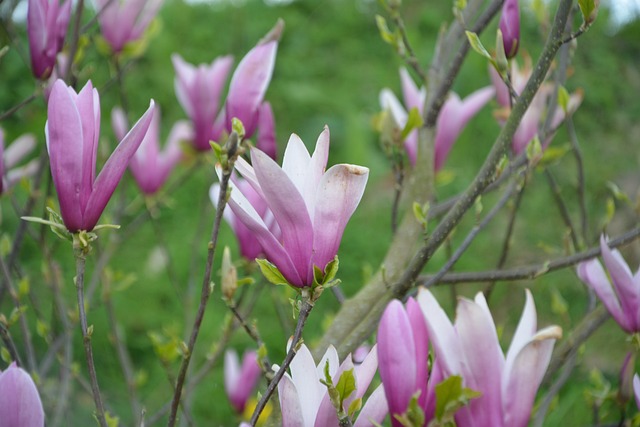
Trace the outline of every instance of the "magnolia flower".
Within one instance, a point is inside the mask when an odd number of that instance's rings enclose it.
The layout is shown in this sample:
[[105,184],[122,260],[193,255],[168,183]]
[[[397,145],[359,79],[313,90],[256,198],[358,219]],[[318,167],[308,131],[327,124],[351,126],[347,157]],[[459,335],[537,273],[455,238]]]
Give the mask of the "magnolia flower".
[[[281,30],[279,24],[273,32],[273,36],[261,42],[247,53],[238,65],[232,77],[224,110],[219,111],[219,100],[232,64],[232,57],[228,56],[218,58],[209,66],[203,64],[196,67],[187,63],[177,54],[171,55],[176,73],[175,88],[178,100],[193,123],[195,133],[193,143],[195,149],[201,151],[210,150],[210,140],[218,141],[225,133],[230,133],[232,129],[232,121],[235,117],[242,122],[245,129],[245,138],[251,138],[259,125],[264,142],[258,141],[258,146],[275,144],[273,117],[270,106],[263,103],[263,98],[270,81],[275,63],[279,36]],[[266,148],[267,152],[275,157],[275,148]]]
[[506,56],[509,59],[513,58],[517,53],[520,42],[520,21],[518,0],[505,0],[499,24],[499,27],[502,33],[504,49]]
[[254,351],[245,352],[243,357],[242,366],[240,366],[237,353],[232,350],[225,351],[224,368],[224,380],[225,390],[230,402],[238,414],[243,412],[247,401],[250,397],[261,376],[261,370],[258,362],[257,353]]
[[[312,356],[306,345],[302,344],[298,350],[290,366],[290,373],[285,373],[278,385],[278,391],[281,410],[283,427],[334,427],[340,424],[335,409],[332,405],[326,387],[319,381],[325,378],[325,367],[327,363],[333,384],[337,384],[342,373],[352,369],[355,381],[355,390],[345,399],[343,408],[346,413],[352,401],[363,397],[375,373],[377,366],[377,356],[375,346],[361,365],[355,366],[350,354],[340,365],[336,349],[330,345],[320,363],[316,366]],[[352,426],[359,427],[378,425],[387,414],[387,406],[382,386],[378,386],[370,396]],[[280,369],[274,365],[274,371]]]
[[218,139],[223,126],[221,123],[214,131],[214,122],[218,113],[218,106],[220,97],[233,62],[232,57],[226,56],[217,58],[209,65],[201,64],[196,67],[184,61],[180,55],[174,53],[171,58],[176,72],[175,87],[177,98],[192,122],[194,131],[193,142],[194,148],[200,151],[205,151],[210,149],[209,141]]
[[259,149],[251,149],[252,166],[240,157],[235,164],[236,168],[266,203],[273,216],[282,236],[274,234],[273,228],[267,225],[247,195],[241,191],[232,191],[228,204],[238,218],[255,236],[260,243],[268,260],[274,264],[291,285],[298,287],[312,286],[313,282],[313,266],[323,270],[335,257],[346,225],[361,199],[368,177],[369,169],[360,166],[344,164],[335,165],[325,172],[329,147],[329,130],[326,126],[318,139],[314,153],[311,157],[302,141],[295,133],[290,137],[284,156],[282,168]]
[[440,369],[434,366],[431,381],[429,381],[428,364],[428,335],[424,316],[419,306],[413,298],[409,298],[405,308],[398,300],[394,300],[389,303],[380,320],[377,337],[379,369],[391,417],[392,426],[399,427],[403,425],[395,418],[396,414],[401,415],[407,412],[411,398],[419,392],[418,402],[427,422],[433,418],[435,407],[435,386],[439,381],[441,374]]
[[[512,139],[512,150],[515,155],[522,153],[538,133],[538,129],[547,109],[553,90],[548,84],[543,84],[533,98],[518,127]],[[504,123],[509,116],[511,107],[509,90],[495,69],[490,67],[490,76],[496,91],[496,99],[503,109],[497,113],[500,122]],[[570,95],[566,111],[558,104],[550,124],[550,130],[555,130],[564,120],[566,116],[574,113],[582,102],[582,91],[577,91]],[[514,90],[518,95],[524,90],[532,71],[530,65],[521,71],[516,62],[512,60],[511,83]],[[542,142],[542,149],[546,148],[552,140],[551,135]]]
[[89,231],[93,229],[126,169],[127,165],[142,141],[152,120],[154,102],[152,100],[150,107],[119,144],[98,175],[95,179],[97,149],[100,126],[100,110],[99,95],[90,80],[78,94],[60,79],[54,84],[48,103],[48,118],[45,129],[47,143],[53,180],[58,196],[62,219],[69,232]]
[[4,372],[0,372],[0,425],[7,427],[43,427],[45,418],[42,404],[36,386],[28,373],[17,366],[14,361]]
[[594,259],[580,263],[577,268],[577,273],[581,280],[591,287],[596,293],[612,316],[625,332],[633,334],[640,331],[640,292],[638,287],[640,282],[640,270],[634,276],[618,250],[611,250],[607,244],[604,234],[600,241],[601,254],[606,268],[611,278],[611,282],[598,260]]
[[0,128],[0,194],[7,191],[17,182],[24,177],[34,175],[38,167],[38,161],[34,160],[21,167],[16,167],[17,164],[35,148],[36,142],[35,137],[29,133],[16,139],[5,151],[4,146],[4,132]]
[[257,133],[257,141],[256,146],[262,151],[270,157],[275,160],[277,153],[277,147],[275,131],[275,122],[273,112],[269,102],[264,102],[261,106],[258,114]]
[[444,376],[461,375],[464,386],[480,392],[480,396],[458,411],[455,416],[457,425],[461,427],[471,426],[512,427],[527,426],[537,390],[548,366],[555,341],[561,337],[561,327],[553,326],[537,331],[536,311],[532,295],[527,289],[525,307],[505,358],[499,343],[495,325],[483,294],[478,293],[474,301],[463,298],[459,298],[454,325],[449,319],[432,294],[423,288],[418,295],[418,300],[426,319],[429,336],[434,348],[435,356],[443,371]]
[[162,3],[162,0],[97,0],[99,10],[98,17],[103,37],[110,46],[114,53],[118,53],[122,51],[126,44],[140,39],[148,26],[155,17]]
[[[170,132],[165,149],[161,151],[159,146],[160,116],[160,109],[157,105],[153,111],[153,116],[147,132],[140,146],[130,161],[129,168],[140,189],[148,196],[158,191],[182,156],[180,142],[191,138],[192,133],[189,124],[185,121],[180,121],[174,124]],[[112,112],[112,126],[117,139],[123,140],[128,129],[126,116],[121,108],[114,108]]]
[[32,71],[35,77],[42,80],[46,80],[53,70],[56,60],[56,55],[62,50],[71,14],[72,0],[66,0],[61,4],[56,0],[28,0],[27,29],[31,59]]
[[[495,90],[490,87],[485,87],[474,92],[463,100],[455,93],[451,93],[442,108],[436,121],[435,150],[434,167],[437,172],[441,169],[453,145],[469,120],[478,113],[481,108],[494,96]],[[404,102],[407,109],[417,108],[422,116],[426,98],[426,89],[422,87],[418,89],[406,69],[402,68],[400,72]],[[391,90],[384,88],[380,94],[380,102],[382,109],[389,110],[399,128],[404,128],[408,119],[408,114]],[[407,137],[404,142],[407,154],[412,164],[417,161],[418,138],[418,130],[414,129]]]
[[[231,227],[236,237],[241,255],[248,260],[252,261],[263,254],[262,246],[256,237],[252,232],[239,218],[231,209],[225,209],[223,213],[223,217]],[[230,184],[232,193],[235,191],[240,191],[248,201],[263,221],[275,235],[279,236],[279,230],[277,230],[274,221],[273,215],[269,210],[266,202],[251,185],[248,181],[236,177],[232,174],[232,181]],[[216,183],[211,186],[209,195],[212,202],[216,208],[219,200],[220,184]]]

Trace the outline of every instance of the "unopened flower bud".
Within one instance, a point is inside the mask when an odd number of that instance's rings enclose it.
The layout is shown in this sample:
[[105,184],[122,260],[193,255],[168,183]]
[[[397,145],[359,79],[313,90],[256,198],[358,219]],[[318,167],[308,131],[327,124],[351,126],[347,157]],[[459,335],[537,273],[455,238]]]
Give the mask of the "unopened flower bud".
[[520,22],[518,0],[505,0],[499,24],[499,27],[502,33],[504,50],[507,58],[510,59],[516,55],[520,44]]
[[234,295],[237,288],[237,271],[235,267],[232,262],[230,251],[228,247],[225,247],[223,253],[221,273],[222,279],[222,292],[225,298],[231,300]]

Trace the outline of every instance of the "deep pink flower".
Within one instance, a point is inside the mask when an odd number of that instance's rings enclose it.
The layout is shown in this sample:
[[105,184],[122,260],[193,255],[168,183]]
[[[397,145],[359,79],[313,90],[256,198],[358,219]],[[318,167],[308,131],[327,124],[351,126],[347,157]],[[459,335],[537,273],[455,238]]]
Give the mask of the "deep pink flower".
[[[490,87],[485,87],[474,92],[463,100],[456,94],[452,92],[444,104],[437,119],[436,126],[434,167],[437,172],[442,168],[456,140],[470,119],[477,114],[480,110],[495,95],[495,90]],[[425,103],[426,96],[426,90],[422,87],[418,89],[406,69],[402,68],[400,72],[404,102],[408,111],[416,107],[422,116]],[[402,128],[406,125],[408,118],[408,113],[390,89],[383,89],[380,94],[380,104],[383,109],[389,110],[398,126]],[[407,137],[404,142],[407,154],[412,164],[416,163],[418,144],[418,130],[414,129]]]
[[[345,400],[343,408],[346,412],[350,404],[356,399],[363,397],[369,386],[377,368],[377,355],[375,346],[360,365],[355,366],[350,355],[340,364],[336,349],[330,345],[321,361],[316,365],[311,354],[306,345],[302,344],[290,366],[290,374],[286,372],[278,386],[278,391],[281,410],[283,427],[334,427],[338,425],[336,410],[332,405],[327,391],[327,387],[319,381],[325,378],[324,370],[327,362],[329,366],[329,373],[335,386],[343,372],[353,369],[357,389]],[[357,427],[373,426],[373,422],[380,423],[387,414],[387,406],[383,389],[380,385],[368,398],[353,425]]]
[[[180,160],[182,155],[180,142],[191,140],[192,132],[189,123],[185,121],[176,122],[170,132],[165,149],[160,151],[160,107],[155,106],[153,116],[148,130],[140,146],[130,161],[129,168],[133,176],[143,193],[150,195],[156,193],[165,182],[173,169]],[[122,140],[129,129],[124,111],[116,107],[112,112],[112,127],[117,138]]]
[[611,278],[611,282],[598,260],[594,259],[580,263],[577,268],[577,273],[581,280],[593,289],[612,316],[625,332],[633,334],[640,331],[640,270],[634,275],[618,250],[611,250],[608,246],[604,234],[600,239],[601,254],[606,268]]
[[[548,84],[543,84],[532,100],[519,125],[512,139],[512,150],[515,155],[522,153],[538,133],[538,129],[544,117],[550,98],[554,94],[552,89]],[[507,87],[494,68],[490,67],[490,76],[496,92],[496,98],[498,102],[504,109],[499,113],[500,122],[504,124],[510,113],[510,95]],[[579,90],[570,95],[566,113],[558,104],[551,122],[551,130],[555,130],[564,120],[567,114],[573,114],[579,106],[582,100],[582,94]],[[518,94],[522,92],[532,72],[529,65],[521,71],[516,62],[512,60],[511,78],[513,90]],[[542,142],[542,149],[546,148],[552,140],[551,135]]]
[[[209,142],[213,140],[218,140],[224,127],[221,119],[215,120],[219,112],[219,100],[233,62],[232,56],[217,57],[210,65],[201,64],[196,67],[184,61],[180,55],[172,54],[172,61],[176,72],[175,85],[175,91],[179,101],[193,125],[194,133],[192,144],[196,150],[202,151],[211,150]],[[214,121],[218,121],[218,124],[214,130]]]
[[499,343],[495,325],[483,294],[478,293],[474,301],[463,298],[459,298],[454,325],[449,319],[432,294],[427,289],[420,289],[417,299],[425,316],[430,340],[434,348],[435,358],[441,366],[445,378],[452,375],[461,375],[464,386],[480,392],[481,396],[475,399],[456,413],[455,417],[458,427],[524,427],[528,424],[536,393],[548,366],[555,341],[561,336],[561,329],[556,325],[537,331],[536,312],[532,296],[527,289],[525,307],[505,358]]
[[17,366],[14,361],[4,372],[0,372],[0,424],[4,427],[43,427],[45,418],[43,408],[37,388],[29,374],[25,371]]
[[99,139],[100,121],[100,111],[99,94],[89,81],[78,94],[61,80],[54,84],[49,100],[48,109],[48,118],[45,130],[53,180],[59,199],[61,214],[65,225],[71,233],[81,230],[92,231],[126,169],[130,159],[138,148],[144,137],[152,119],[153,101],[147,111],[122,140],[104,166],[99,175],[95,179],[97,148]]
[[17,182],[24,177],[31,176],[36,172],[38,163],[36,159],[19,168],[15,166],[35,148],[36,142],[34,135],[28,134],[24,135],[15,140],[6,150],[4,147],[4,131],[0,128],[0,194],[7,191]]
[[504,49],[507,58],[511,59],[517,54],[520,42],[520,20],[518,0],[505,0],[499,24],[499,27],[502,33]]
[[246,403],[251,396],[261,376],[261,370],[258,361],[257,354],[254,350],[245,352],[243,358],[241,367],[236,351],[228,350],[225,352],[224,367],[224,378],[225,390],[230,401],[237,413],[243,413]]
[[72,0],[65,0],[62,4],[57,0],[28,0],[27,29],[33,74],[37,79],[46,80],[53,70],[56,60],[56,55],[62,50],[71,14]]
[[126,44],[140,39],[148,26],[155,17],[159,9],[162,4],[162,0],[97,0],[98,8],[98,18],[103,36],[115,54],[122,51]]
[[302,141],[295,133],[291,136],[285,152],[282,168],[263,152],[257,149],[251,149],[252,167],[240,157],[236,163],[236,168],[266,202],[281,232],[281,236],[274,234],[273,229],[268,226],[242,191],[231,191],[229,206],[243,223],[258,239],[269,261],[276,265],[288,282],[297,287],[312,286],[314,265],[323,270],[335,257],[346,225],[362,197],[368,177],[369,170],[365,167],[343,164],[335,165],[325,172],[329,147],[329,131],[326,127],[318,139],[314,153],[311,157]]
[[412,397],[419,392],[418,403],[424,414],[427,423],[433,418],[435,407],[435,386],[438,380],[436,375],[429,382],[428,363],[428,335],[424,316],[419,306],[413,298],[409,298],[405,308],[398,300],[394,300],[389,303],[381,318],[377,336],[379,370],[389,408],[392,426],[399,427],[403,425],[393,416],[406,413]]

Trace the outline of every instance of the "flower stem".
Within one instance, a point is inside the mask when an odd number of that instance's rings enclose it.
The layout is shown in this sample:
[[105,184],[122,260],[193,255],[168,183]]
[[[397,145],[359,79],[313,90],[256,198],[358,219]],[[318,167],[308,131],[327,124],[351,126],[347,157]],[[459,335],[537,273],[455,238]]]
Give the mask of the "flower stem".
[[267,390],[261,398],[256,407],[250,421],[251,426],[255,426],[261,413],[272,395],[281,379],[297,353],[297,349],[301,341],[303,328],[314,305],[312,301],[309,289],[302,289],[302,305],[300,309],[298,320],[290,348],[281,366],[268,386]]
[[96,414],[97,419],[101,427],[108,427],[105,417],[103,404],[99,388],[95,367],[91,342],[91,335],[88,331],[87,318],[84,305],[84,286],[85,264],[85,255],[81,249],[75,249],[76,267],[76,272],[75,283],[77,294],[78,307],[84,347],[92,392],[97,413]]

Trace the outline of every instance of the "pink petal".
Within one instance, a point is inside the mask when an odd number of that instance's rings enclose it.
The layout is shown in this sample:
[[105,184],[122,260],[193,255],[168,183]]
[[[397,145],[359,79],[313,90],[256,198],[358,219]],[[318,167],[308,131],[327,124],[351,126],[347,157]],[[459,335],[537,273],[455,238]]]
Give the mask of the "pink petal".
[[614,289],[626,318],[630,326],[637,330],[640,325],[636,325],[636,318],[640,305],[640,296],[636,288],[632,273],[627,264],[618,251],[609,249],[604,234],[600,242],[602,257],[606,267],[611,277]]
[[259,112],[258,125],[257,148],[264,152],[270,157],[275,160],[276,158],[277,148],[275,130],[275,123],[272,109],[270,103],[264,102],[260,108]]
[[20,162],[25,157],[32,152],[36,145],[36,138],[31,134],[25,134],[15,140],[8,146],[3,155],[0,150],[0,159],[4,159],[4,166],[8,169],[12,168]]
[[367,182],[369,170],[359,166],[342,164],[333,166],[322,177],[316,196],[313,230],[313,263],[321,269],[334,258],[338,250],[346,224],[354,212],[362,197]]
[[530,341],[532,336],[536,333],[537,325],[537,319],[536,310],[533,298],[530,291],[527,288],[525,292],[526,297],[525,305],[506,357],[505,368],[505,372],[509,372],[516,356],[525,345]]
[[411,77],[408,71],[404,67],[400,69],[401,84],[405,105],[408,111],[416,107],[422,115],[424,108],[424,104],[426,100],[426,91],[424,87],[418,88]]
[[152,100],[148,109],[119,144],[106,163],[95,181],[93,191],[88,201],[86,210],[84,214],[84,228],[88,231],[93,229],[126,169],[131,158],[141,143],[149,127],[153,115],[154,103]]
[[383,385],[380,385],[369,397],[358,415],[358,417],[354,424],[354,427],[372,427],[375,425],[380,425],[388,413],[389,411]]
[[42,404],[36,386],[28,373],[17,366],[14,361],[5,372],[0,373],[0,410],[0,418],[3,426],[28,427],[44,427],[44,413]]
[[635,399],[638,409],[640,409],[640,377],[636,373],[633,378],[633,386]]
[[[282,419],[282,427],[311,427],[314,425],[305,420],[300,400],[296,386],[291,379],[286,373],[278,384],[278,393],[280,404]],[[301,420],[305,421],[301,426]]]
[[407,301],[406,306],[407,314],[410,320],[415,348],[416,372],[416,387],[420,392],[420,396],[418,402],[423,411],[426,409],[427,397],[428,367],[428,335],[424,315],[418,304],[411,296]]
[[317,411],[323,396],[326,392],[326,387],[319,382],[319,378],[316,370],[316,366],[312,356],[306,345],[302,344],[290,365],[291,377],[296,387],[301,404],[303,407],[303,418],[299,418],[298,422],[303,419],[306,426],[314,426]]

